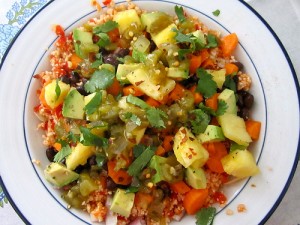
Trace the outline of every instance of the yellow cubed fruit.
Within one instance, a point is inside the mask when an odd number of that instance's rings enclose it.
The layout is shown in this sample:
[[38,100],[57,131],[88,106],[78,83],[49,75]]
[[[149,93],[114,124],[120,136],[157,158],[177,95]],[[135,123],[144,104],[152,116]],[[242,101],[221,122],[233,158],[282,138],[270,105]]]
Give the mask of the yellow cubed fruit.
[[45,88],[44,97],[46,102],[49,107],[53,109],[57,107],[62,104],[64,100],[70,89],[70,85],[67,84],[62,82],[63,81],[52,80],[51,82],[44,87]]

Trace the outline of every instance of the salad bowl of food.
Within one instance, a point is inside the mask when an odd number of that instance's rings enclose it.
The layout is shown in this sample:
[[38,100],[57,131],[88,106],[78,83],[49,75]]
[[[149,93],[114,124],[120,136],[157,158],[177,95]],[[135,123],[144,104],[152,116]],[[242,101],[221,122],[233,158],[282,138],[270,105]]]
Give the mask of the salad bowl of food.
[[24,221],[29,224],[188,224],[263,224],[276,208],[288,187],[297,164],[299,133],[299,112],[298,85],[293,67],[282,45],[270,27],[245,2],[191,1],[183,4],[179,1],[104,1],[102,5],[95,1],[74,2],[68,1],[50,1],[19,33],[7,52],[1,65],[0,87],[1,117],[1,155],[5,156],[0,165],[2,180],[12,204]]

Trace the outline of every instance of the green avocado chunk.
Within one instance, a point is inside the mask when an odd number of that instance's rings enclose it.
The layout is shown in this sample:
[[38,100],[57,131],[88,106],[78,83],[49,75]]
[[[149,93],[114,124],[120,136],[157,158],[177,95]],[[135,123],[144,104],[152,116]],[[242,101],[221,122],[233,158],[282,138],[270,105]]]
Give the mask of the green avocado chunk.
[[235,114],[235,115],[237,114],[237,110],[236,99],[234,91],[233,91],[229,89],[224,89],[220,94],[218,97],[218,100],[222,100],[227,104],[228,108],[226,109],[226,113]]
[[141,21],[143,25],[144,26],[146,27],[146,31],[150,33],[151,34],[155,34],[161,31],[165,28],[172,23],[173,20],[171,16],[163,12],[161,12],[155,11],[157,12],[143,13],[141,16]]
[[88,57],[88,53],[91,52],[97,53],[99,51],[99,47],[98,45],[93,43],[93,39],[92,38],[93,34],[91,32],[83,31],[79,29],[74,29],[73,33],[74,45],[76,54],[81,58],[86,58]]
[[189,166],[186,170],[186,182],[192,187],[196,189],[202,189],[206,188],[207,182],[204,170],[200,168],[194,169],[190,167]]
[[221,127],[213,125],[208,125],[204,133],[199,134],[197,138],[200,139],[201,143],[209,142],[224,141],[225,139],[223,132]]
[[52,162],[54,163],[49,164],[44,171],[44,173],[46,180],[50,182],[52,184],[58,187],[62,187],[78,179],[79,178],[79,174],[76,173],[71,170],[68,169],[63,165],[64,164]]
[[84,113],[85,115],[84,108],[85,106],[84,101],[84,97],[75,89],[71,89],[66,97],[64,102],[63,105],[62,113],[64,117],[75,119],[84,119]]
[[126,193],[126,191],[122,189],[119,188],[115,193],[115,195],[114,195],[110,209],[111,211],[121,215],[125,217],[129,217],[131,213],[132,208],[134,203],[135,194],[133,193]]

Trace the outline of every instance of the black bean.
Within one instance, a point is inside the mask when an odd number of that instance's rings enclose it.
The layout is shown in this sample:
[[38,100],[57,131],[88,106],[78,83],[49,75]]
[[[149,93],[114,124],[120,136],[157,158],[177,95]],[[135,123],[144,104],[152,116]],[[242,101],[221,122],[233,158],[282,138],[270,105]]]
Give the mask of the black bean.
[[110,190],[115,190],[117,188],[117,184],[109,177],[107,177],[107,189]]
[[244,119],[245,121],[249,119],[250,113],[248,109],[244,107],[243,109],[242,107],[238,113],[238,115]]
[[71,84],[71,79],[66,75],[65,75],[61,77],[61,80],[62,82],[67,84]]
[[244,106],[249,109],[251,108],[254,102],[254,96],[252,94],[248,93],[247,92],[247,96],[246,94],[243,99],[244,103]]
[[80,76],[78,72],[74,71],[72,71],[70,75],[70,79],[72,84],[75,84],[79,82],[80,80]]
[[242,97],[242,95],[238,93],[237,96],[237,106],[241,107],[240,108],[244,107],[243,95]]
[[97,43],[100,39],[100,37],[99,36],[94,34],[92,37],[93,43]]
[[115,56],[121,58],[125,57],[126,56],[130,53],[130,50],[127,48],[118,48],[114,53]]
[[105,64],[110,64],[116,67],[117,67],[117,66],[119,63],[119,61],[118,61],[116,56],[114,54],[110,54],[106,56],[103,56],[103,60]]
[[81,86],[77,86],[76,88],[79,93],[84,96],[87,96],[88,94],[85,89],[83,85],[79,85]]
[[154,51],[156,49],[156,45],[154,41],[152,40],[150,40],[150,52]]
[[91,166],[92,166],[97,164],[96,160],[96,156],[94,155],[89,158],[88,159],[88,165]]
[[79,167],[78,165],[74,171],[77,173],[81,173],[85,168],[85,166],[81,165],[79,165]]
[[49,161],[52,162],[53,162],[55,156],[57,152],[55,149],[56,148],[50,147],[46,149],[46,155]]
[[234,63],[238,68],[240,72],[244,67],[244,65],[240,62],[234,62]]

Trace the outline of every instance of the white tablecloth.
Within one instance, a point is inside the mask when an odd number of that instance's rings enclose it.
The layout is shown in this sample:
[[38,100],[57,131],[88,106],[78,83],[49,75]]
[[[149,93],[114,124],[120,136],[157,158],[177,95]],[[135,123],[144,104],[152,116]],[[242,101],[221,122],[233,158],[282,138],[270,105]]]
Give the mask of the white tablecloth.
[[[300,75],[300,20],[300,0],[248,0],[249,4],[266,20],[280,38],[288,53],[294,65],[297,74]],[[36,10],[49,0],[0,0],[0,57],[1,59],[9,43],[9,41],[12,37]],[[300,207],[300,166],[298,166],[294,178],[288,191],[281,203],[275,212],[265,225],[300,225],[300,215],[299,211]],[[9,203],[5,204],[2,193],[0,188],[0,207],[3,203],[3,208],[0,208],[0,224],[5,225],[22,225],[24,224],[15,212]],[[18,12],[22,12],[18,17],[16,16]]]

